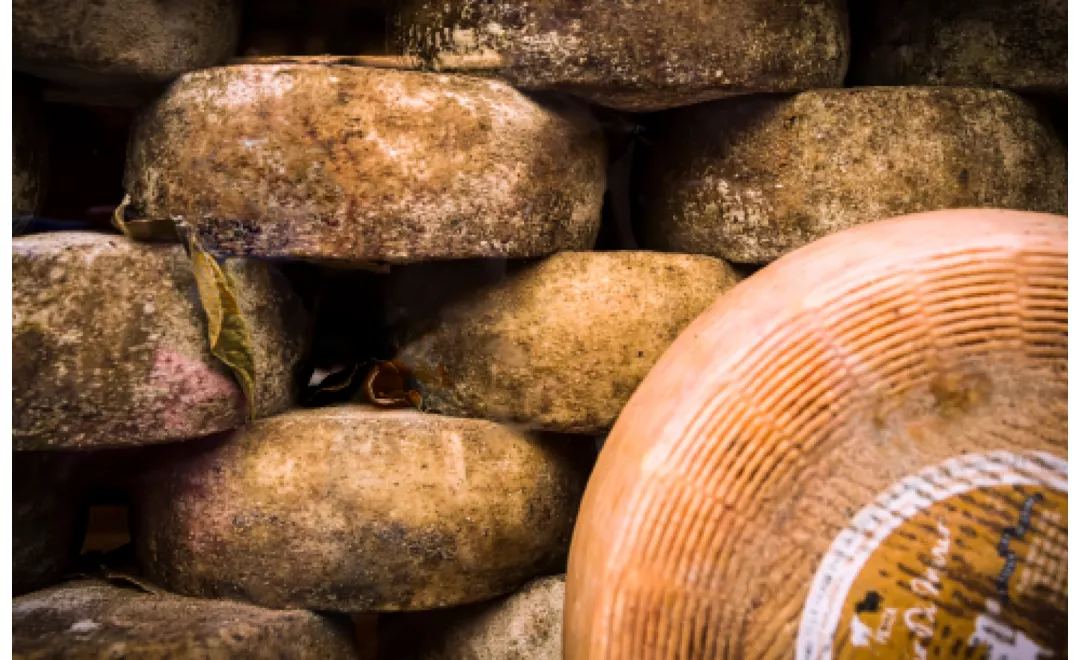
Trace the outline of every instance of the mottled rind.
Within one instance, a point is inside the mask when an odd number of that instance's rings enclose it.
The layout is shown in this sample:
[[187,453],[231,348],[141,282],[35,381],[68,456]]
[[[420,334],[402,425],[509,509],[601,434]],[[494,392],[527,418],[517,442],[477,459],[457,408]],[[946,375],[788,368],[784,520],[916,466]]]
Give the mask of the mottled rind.
[[80,86],[100,86],[164,82],[186,71],[216,65],[234,53],[239,36],[240,0],[185,0],[178,2],[135,0],[14,0],[11,7],[14,69],[62,83]]
[[684,327],[738,280],[732,268],[720,260],[706,257],[629,251],[625,252],[563,252],[503,276],[497,273],[486,282],[470,283],[458,298],[440,306],[422,297],[423,291],[453,279],[465,266],[458,264],[413,267],[395,275],[393,313],[403,317],[398,358],[416,378],[426,406],[440,413],[508,421],[534,428],[575,433],[600,433],[610,427],[642,378]]
[[201,453],[146,476],[138,490],[135,541],[143,569],[157,582],[179,593],[244,600],[272,607],[295,607],[334,611],[415,610],[462,604],[509,592],[540,573],[562,571],[576,511],[594,452],[566,438],[533,436],[488,421],[451,418],[411,411],[385,411],[360,405],[296,411],[262,421]]
[[855,55],[852,59],[851,81],[860,85],[939,85],[1010,88],[1018,91],[1063,93],[1067,91],[1068,27],[1066,0],[951,0],[944,2],[933,0],[863,0],[852,5],[852,12]]
[[183,76],[137,123],[129,148],[126,184],[137,217],[170,218],[193,228],[210,252],[298,258],[386,260],[395,262],[487,256],[510,257],[542,256],[561,249],[588,249],[597,237],[604,184],[605,150],[602,132],[583,107],[561,99],[533,100],[503,83],[468,77],[343,66],[299,64],[248,64],[202,71]]
[[395,40],[401,53],[422,58],[435,68],[495,71],[518,87],[567,91],[599,104],[631,111],[651,111],[738,94],[789,91],[841,85],[848,63],[848,30],[845,3],[835,0],[672,0],[629,4],[612,0],[531,0],[510,2],[503,0],[408,0],[397,9]]
[[512,595],[488,602],[440,611],[414,614],[400,624],[400,633],[395,641],[385,645],[386,656],[406,660],[562,660],[562,625],[565,588],[565,575],[559,575],[534,580]]
[[[205,316],[201,308],[189,259],[181,246],[139,244],[118,236],[80,232],[60,232],[13,238],[13,442],[15,450],[102,447],[170,442],[235,428],[244,422],[247,406],[230,371],[209,353]],[[256,413],[263,417],[289,408],[295,398],[295,371],[307,348],[308,336],[304,311],[285,279],[269,264],[248,260],[229,260],[226,267],[236,285],[241,309],[253,340],[256,364]]]
[[78,550],[77,523],[80,513],[78,494],[71,480],[71,462],[69,458],[35,453],[15,453],[12,459],[12,530],[12,592],[18,595],[56,583],[71,564]]
[[12,603],[12,651],[15,659],[76,658],[199,658],[221,660],[233,658],[288,659],[346,659],[356,657],[356,647],[348,626],[312,612],[271,610],[224,600],[204,600],[168,594],[152,594],[99,581],[80,580],[17,598]]
[[1067,164],[1064,146],[1030,103],[1006,91],[939,87],[818,90],[791,96],[728,100],[675,112],[666,118],[650,152],[644,155],[639,180],[644,203],[644,242],[649,248],[720,256],[736,263],[763,264],[821,237],[863,223],[899,215],[938,209],[983,207],[1065,213],[1067,198]]
[[19,221],[20,216],[33,216],[39,211],[44,198],[48,147],[43,104],[40,89],[31,81],[17,76],[13,82],[12,101],[12,149],[13,161],[12,174],[13,214],[15,223]]

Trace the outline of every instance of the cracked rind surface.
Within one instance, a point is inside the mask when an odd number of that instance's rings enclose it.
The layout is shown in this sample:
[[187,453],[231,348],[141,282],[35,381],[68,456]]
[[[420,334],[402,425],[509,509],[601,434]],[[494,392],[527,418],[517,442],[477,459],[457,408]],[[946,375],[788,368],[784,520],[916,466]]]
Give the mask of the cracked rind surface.
[[792,96],[729,100],[679,111],[666,118],[638,175],[645,203],[643,218],[645,246],[655,249],[716,255],[737,263],[762,264],[820,238],[855,225],[903,214],[939,209],[981,207],[1064,213],[1067,207],[1067,160],[1064,146],[1030,103],[1007,91],[936,87],[916,88],[867,88],[811,91]]
[[401,644],[386,648],[388,653],[404,660],[562,660],[561,640],[565,583],[565,575],[535,579],[513,594],[493,601],[440,611],[419,613],[407,624],[416,634],[406,634]]
[[471,602],[510,592],[534,576],[563,570],[578,503],[595,453],[572,439],[533,435],[490,422],[354,406],[294,411],[264,420],[185,460],[173,461],[159,472],[147,474],[138,487],[135,544],[144,570],[156,582],[178,593],[249,601],[267,606],[354,612],[429,609]]
[[358,655],[348,627],[319,614],[299,610],[279,611],[223,600],[204,600],[163,593],[154,595],[137,589],[115,586],[102,581],[79,580],[16,598],[12,605],[13,654],[19,658],[79,658],[96,657],[153,658],[232,658],[347,659]]
[[13,163],[12,172],[13,216],[33,216],[40,210],[44,198],[48,157],[48,146],[43,103],[40,90],[34,82],[17,76],[13,81],[12,102],[12,147]]
[[183,77],[138,121],[130,141],[126,185],[138,217],[171,218],[194,229],[206,248],[216,253],[298,258],[357,259],[397,262],[474,257],[536,257],[564,249],[591,249],[598,233],[607,155],[601,130],[582,105],[559,97],[535,101],[502,82],[469,77],[319,64],[248,64],[194,72]]
[[78,551],[76,533],[81,508],[78,493],[71,483],[71,460],[67,457],[58,457],[36,453],[15,453],[12,458],[12,540],[11,544],[12,570],[12,591],[17,596],[49,585],[59,580],[72,563]]
[[853,33],[857,36],[850,78],[858,85],[938,85],[1010,88],[1018,91],[1063,93],[1067,91],[1067,65],[1068,45],[1066,0],[951,0],[947,2],[883,0],[865,0],[852,6]]
[[392,316],[400,317],[397,357],[415,378],[427,409],[439,413],[499,420],[547,430],[574,433],[601,433],[611,426],[641,380],[675,337],[698,315],[738,281],[730,265],[710,257],[627,251],[623,252],[563,252],[536,263],[522,265],[515,271],[481,276],[467,284],[456,300],[434,301],[424,296],[425,291],[457,277],[467,266],[451,264],[412,267],[396,274],[391,291]]
[[[120,236],[82,232],[58,232],[13,238],[13,443],[15,451],[137,445],[176,441],[236,428],[244,423],[248,407],[230,370],[210,354],[206,325],[189,259],[180,245],[142,245]],[[310,339],[304,309],[285,278],[270,265],[252,260],[229,260],[225,266],[236,284],[239,303],[253,342],[256,365],[256,412],[261,417],[288,409],[295,399],[295,373]]]
[[417,56],[436,67],[455,68],[455,62],[468,62],[468,69],[494,71],[518,87],[569,92],[601,105],[632,111],[653,111],[732,95],[840,86],[847,68],[849,44],[846,5],[836,0],[724,0],[717,2],[690,0],[627,4],[613,0],[528,0],[521,2],[474,0],[412,0],[402,3],[394,20],[397,46],[402,54]]
[[187,71],[217,65],[234,53],[238,42],[240,22],[240,0],[185,0],[181,2],[148,2],[144,0],[15,0],[11,6],[14,69],[64,84],[95,87],[145,83],[163,83]]

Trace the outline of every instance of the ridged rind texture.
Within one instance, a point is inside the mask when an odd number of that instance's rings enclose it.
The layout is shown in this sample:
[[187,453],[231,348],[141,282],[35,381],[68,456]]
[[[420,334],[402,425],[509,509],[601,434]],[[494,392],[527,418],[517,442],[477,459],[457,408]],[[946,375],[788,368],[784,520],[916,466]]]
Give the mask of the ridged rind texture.
[[638,112],[659,110],[737,94],[792,91],[842,85],[848,62],[848,30],[845,4],[834,0],[724,0],[720,2],[689,0],[628,4],[611,0],[534,0],[511,2],[413,0],[402,3],[395,19],[399,51],[452,71],[457,60],[494,71],[515,85],[529,89],[551,89],[575,94],[601,105]]
[[232,658],[344,660],[358,656],[349,628],[313,612],[271,610],[224,600],[203,600],[162,593],[152,594],[99,581],[80,580],[17,598],[12,603],[13,656],[20,659],[67,658],[200,658],[223,660]]
[[[248,407],[230,369],[210,354],[206,323],[189,258],[180,245],[140,244],[120,236],[85,232],[57,232],[13,238],[13,445],[16,450],[87,448],[148,444],[176,441],[236,428],[244,423]],[[303,306],[284,277],[266,262],[239,259],[226,261],[253,344],[256,368],[256,412],[261,417],[290,408],[296,397],[297,372],[311,338]]]
[[812,91],[792,96],[729,100],[682,110],[667,116],[645,155],[638,181],[645,200],[643,242],[648,248],[719,256],[737,263],[766,263],[809,242],[854,225],[903,214],[950,208],[988,207],[1064,214],[1067,209],[1067,160],[1064,146],[1031,104],[1008,91],[955,88],[860,88]]
[[[1067,221],[1065,217],[995,210],[956,210],[913,215],[858,227],[819,241],[758,272],[710,308],[682,334],[631,399],[606,442],[588,486],[573,538],[568,576],[564,644],[566,658],[791,657],[810,582],[832,540],[850,524],[851,516],[891,485],[929,465],[970,452],[1038,450],[1067,455]],[[1030,626],[1062,626],[1064,613],[1048,610],[1019,613]]]
[[267,606],[353,612],[428,609],[467,603],[510,592],[533,576],[562,571],[578,503],[595,453],[570,439],[529,435],[491,422],[427,415],[414,411],[386,411],[363,406],[344,406],[292,412],[262,421],[201,453],[148,474],[138,488],[135,540],[142,567],[155,581],[181,594],[239,599]]
[[546,430],[575,433],[601,433],[610,428],[626,401],[666,348],[695,317],[738,281],[735,271],[722,260],[700,256],[625,251],[619,252],[562,252],[547,259],[477,281],[461,280],[460,293],[448,301],[433,301],[424,294],[455,279],[467,266],[452,264],[400,272],[391,288],[391,312],[406,318],[397,357],[416,379],[427,409],[445,414],[494,419]]
[[983,87],[1000,87],[1026,92],[1063,93],[1067,92],[1068,26],[1066,0],[952,0],[948,2],[885,0],[865,0],[852,7],[853,33],[856,37],[850,79],[855,85],[941,85]]
[[12,48],[15,69],[62,83],[80,86],[100,86],[165,82],[187,71],[216,65],[233,54],[239,38],[241,0],[185,0],[181,2],[147,2],[143,0],[15,0],[12,6]]
[[473,257],[536,257],[564,249],[590,249],[596,240],[605,181],[605,146],[602,132],[583,106],[558,98],[537,102],[503,83],[466,77],[343,66],[300,64],[250,64],[199,71],[183,77],[140,118],[130,140],[125,187],[132,197],[132,210],[140,217],[170,219],[193,228],[207,249],[217,253],[279,257],[402,262]]

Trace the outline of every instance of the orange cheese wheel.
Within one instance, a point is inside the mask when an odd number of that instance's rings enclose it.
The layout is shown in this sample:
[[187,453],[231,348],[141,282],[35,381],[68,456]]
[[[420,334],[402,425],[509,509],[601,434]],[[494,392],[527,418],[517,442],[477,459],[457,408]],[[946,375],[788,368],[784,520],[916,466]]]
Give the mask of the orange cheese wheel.
[[1067,219],[1059,216],[996,210],[949,210],[912,215],[865,225],[825,238],[784,257],[736,287],[684,331],[636,391],[613,428],[586,490],[571,545],[564,630],[565,658],[766,658],[1065,657],[1067,593]]

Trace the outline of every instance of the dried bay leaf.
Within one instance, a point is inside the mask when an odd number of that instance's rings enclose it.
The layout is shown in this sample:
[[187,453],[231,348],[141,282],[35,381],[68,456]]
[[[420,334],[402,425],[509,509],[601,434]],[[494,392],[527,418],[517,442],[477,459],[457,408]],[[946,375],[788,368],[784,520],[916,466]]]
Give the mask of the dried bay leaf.
[[193,234],[189,234],[188,246],[200,299],[206,316],[211,353],[232,370],[243,391],[248,404],[250,419],[255,419],[255,360],[252,340],[235,295],[236,285],[214,257],[205,251]]
[[130,195],[125,195],[121,203],[114,212],[112,218],[112,224],[128,238],[132,240],[151,242],[155,241],[176,242],[180,240],[175,224],[170,220],[161,220],[139,219],[127,220],[126,215],[126,210],[130,204]]

